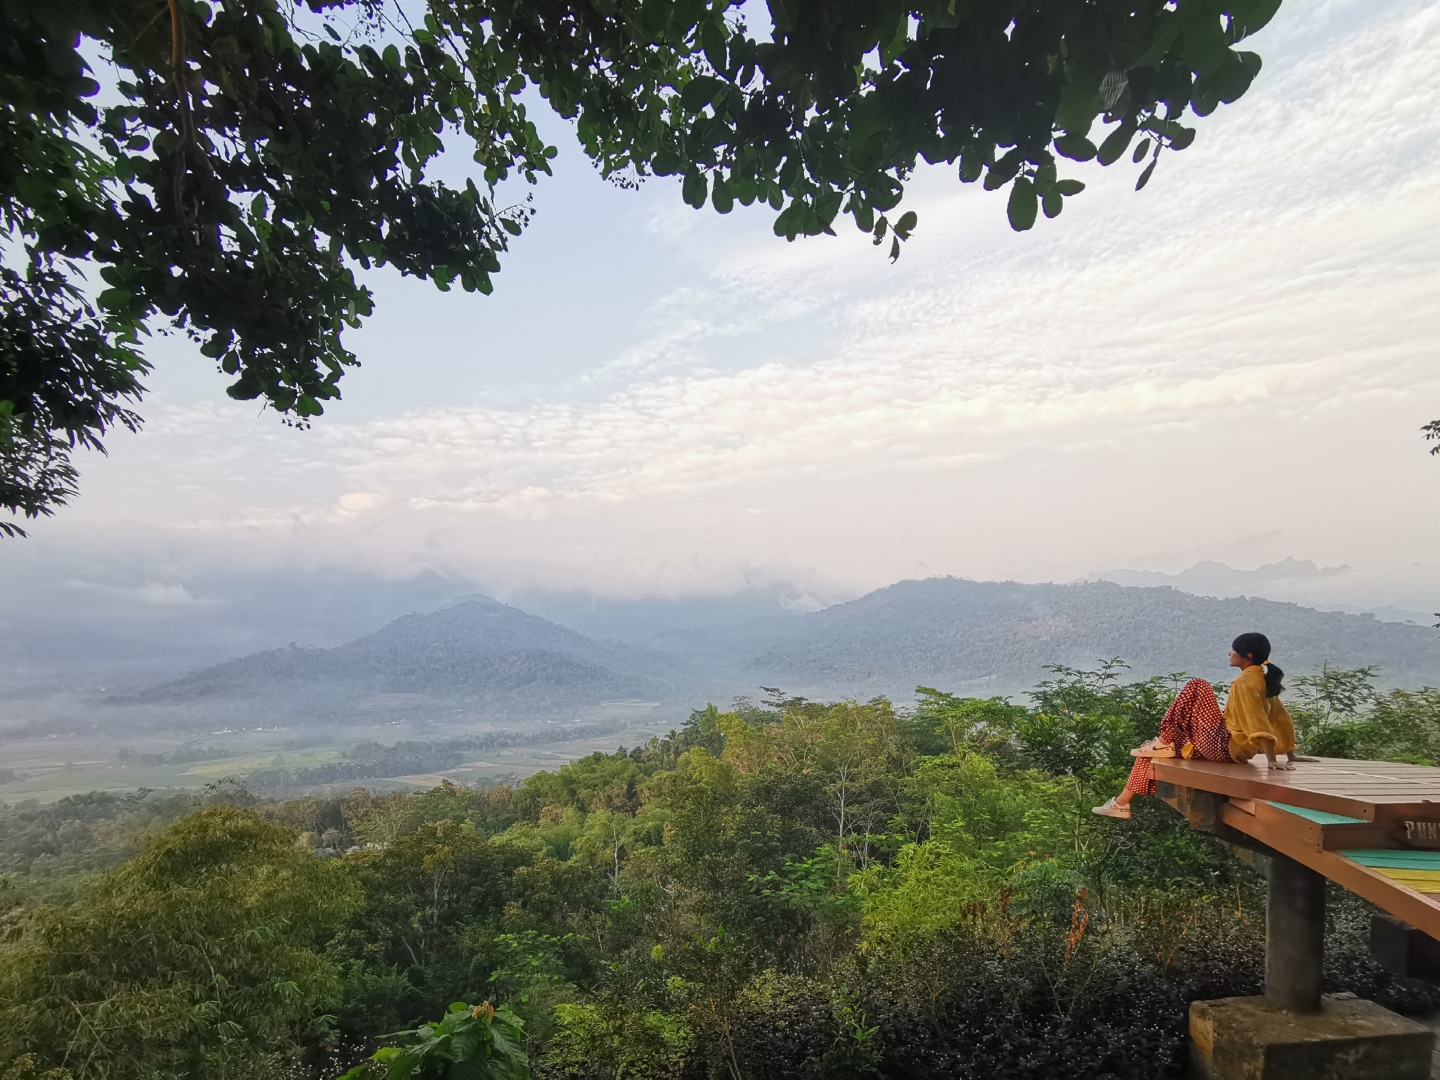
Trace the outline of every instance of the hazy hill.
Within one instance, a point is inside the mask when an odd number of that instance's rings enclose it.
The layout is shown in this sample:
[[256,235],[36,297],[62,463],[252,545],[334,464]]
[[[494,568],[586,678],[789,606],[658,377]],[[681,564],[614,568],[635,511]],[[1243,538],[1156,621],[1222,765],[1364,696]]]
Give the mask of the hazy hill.
[[1278,664],[1295,675],[1316,669],[1327,659],[1343,665],[1378,664],[1386,685],[1440,685],[1440,634],[1429,628],[1251,598],[1217,599],[1192,595],[1167,587],[1126,587],[1104,582],[1064,585],[980,582],[951,578],[900,582],[852,601],[794,619],[775,630],[742,663],[737,675],[809,695],[893,695],[906,699],[918,684],[976,693],[1007,693],[1025,689],[1042,677],[1044,664],[1092,665],[1098,658],[1123,657],[1140,676],[1185,670],[1212,678],[1224,678],[1229,642],[1241,631],[1260,630],[1272,639]]
[[112,702],[180,714],[211,714],[264,702],[267,714],[321,722],[366,710],[518,720],[571,716],[605,702],[639,699],[666,703],[657,719],[669,723],[706,699],[722,702],[769,685],[814,698],[885,695],[907,702],[918,684],[979,695],[1019,693],[1041,680],[1045,664],[1093,665],[1100,658],[1123,657],[1136,677],[1181,671],[1224,679],[1229,642],[1240,632],[1257,628],[1272,637],[1278,662],[1294,676],[1315,670],[1327,659],[1346,666],[1377,664],[1385,685],[1440,685],[1440,635],[1425,627],[1248,598],[1218,599],[1195,596],[1167,587],[1129,587],[1106,583],[1035,585],[939,578],[903,582],[818,612],[723,629],[702,626],[687,634],[668,624],[652,638],[655,647],[592,637],[484,597],[467,600],[431,613],[401,617],[373,633],[335,648],[291,648],[267,651],[218,665]]
[[635,646],[597,640],[482,596],[460,602],[435,612],[401,617],[376,632],[334,648],[289,648],[272,650],[233,660],[115,701],[127,705],[209,706],[240,699],[257,700],[314,715],[367,703],[401,705],[413,712],[460,706],[475,715],[550,717],[606,701],[653,698],[661,689],[673,660]]
[[329,648],[352,640],[406,613],[431,610],[474,591],[474,587],[427,572],[399,580],[334,570],[255,572],[242,567],[194,570],[179,565],[159,578],[140,560],[115,555],[114,560],[88,558],[60,549],[11,544],[0,559],[0,713],[6,701],[57,691],[90,695],[99,692],[130,693],[226,660],[295,642]]

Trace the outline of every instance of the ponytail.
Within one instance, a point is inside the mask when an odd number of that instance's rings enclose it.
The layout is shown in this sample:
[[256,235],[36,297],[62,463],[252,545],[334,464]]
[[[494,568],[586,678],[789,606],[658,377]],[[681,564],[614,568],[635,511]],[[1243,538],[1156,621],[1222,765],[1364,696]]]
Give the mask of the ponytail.
[[1257,632],[1249,632],[1239,635],[1232,643],[1232,649],[1241,656],[1257,664],[1264,665],[1264,673],[1267,697],[1278,697],[1283,691],[1283,671],[1277,666],[1268,662],[1271,651],[1270,641],[1265,635]]

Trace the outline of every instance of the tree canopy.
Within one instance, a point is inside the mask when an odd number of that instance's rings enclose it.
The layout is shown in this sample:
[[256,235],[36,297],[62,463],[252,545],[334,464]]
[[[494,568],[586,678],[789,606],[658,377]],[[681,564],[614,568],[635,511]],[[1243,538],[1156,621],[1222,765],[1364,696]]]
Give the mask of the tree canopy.
[[[1098,819],[1089,808],[1125,783],[1135,741],[1155,734],[1185,674],[1132,681],[1116,659],[1089,670],[1054,665],[1021,703],[921,688],[914,712],[884,700],[809,701],[774,691],[764,701],[695,709],[680,729],[506,784],[474,788],[448,782],[424,792],[319,789],[300,799],[269,799],[223,781],[199,793],[96,794],[0,807],[0,1080],[516,1080],[528,1074],[562,1080],[674,1080],[678,1077],[1050,1077],[1163,1080],[1188,1075],[1186,1019],[1191,1001],[1257,993],[1263,976],[1264,880],[1156,799],[1137,799],[1132,821]],[[1305,753],[1433,764],[1440,760],[1440,689],[1378,690],[1376,669],[1328,666],[1290,679],[1286,697]],[[1416,1015],[1440,1009],[1440,987],[1388,973],[1369,954],[1370,905],[1343,890],[1333,896],[1326,948],[1330,985]]]
[[[584,150],[605,177],[627,187],[648,176],[681,176],[684,201],[721,212],[763,201],[785,239],[832,232],[843,215],[896,258],[918,219],[900,207],[906,181],[920,162],[958,164],[959,179],[1006,191],[1010,225],[1025,231],[1084,189],[1066,162],[1133,160],[1144,188],[1165,149],[1185,149],[1196,135],[1185,123],[1243,95],[1260,68],[1260,57],[1237,46],[1274,16],[1281,0],[769,0],[770,27],[747,26],[738,0],[306,0],[301,6],[272,0],[8,0],[0,9],[0,507],[27,518],[50,513],[76,492],[75,447],[101,448],[107,430],[139,425],[144,335],[160,329],[185,333],[231,378],[231,397],[262,400],[295,425],[319,415],[356,359],[341,338],[373,311],[373,298],[355,271],[384,265],[448,288],[489,293],[509,241],[523,232],[529,208],[497,200],[497,184],[515,175],[535,183],[557,151],[541,138],[525,106],[535,93],[573,124]],[[475,170],[462,187],[430,175],[447,143],[470,152]]]
[[37,909],[24,940],[7,952],[0,974],[0,1021],[6,1045],[27,1043],[77,1074],[118,1079],[165,1075],[246,1076],[290,1043],[296,1031],[313,1027],[315,1002],[329,1002],[339,989],[339,968],[320,953],[319,930],[356,907],[357,891],[339,870],[294,845],[294,833],[247,810],[214,805],[175,824],[155,837],[137,857],[89,886],[73,906]]

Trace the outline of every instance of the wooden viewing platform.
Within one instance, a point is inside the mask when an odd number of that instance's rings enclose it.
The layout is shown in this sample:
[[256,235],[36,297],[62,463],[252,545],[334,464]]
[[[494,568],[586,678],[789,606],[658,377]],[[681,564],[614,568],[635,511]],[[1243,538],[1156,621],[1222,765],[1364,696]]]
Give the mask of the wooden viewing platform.
[[[1242,765],[1157,758],[1153,763],[1160,796],[1187,816],[1196,827],[1225,836],[1222,825],[1261,843],[1367,899],[1404,922],[1440,941],[1440,769],[1399,763],[1329,759],[1299,763],[1293,772],[1267,770],[1264,761]],[[1220,799],[1206,804],[1185,792],[1207,792]]]
[[1193,1002],[1189,1013],[1194,1074],[1219,1080],[1428,1080],[1435,1035],[1428,1028],[1351,995],[1322,994],[1326,878],[1371,901],[1394,919],[1375,918],[1371,946],[1403,974],[1434,956],[1440,936],[1440,769],[1384,762],[1326,759],[1298,763],[1294,771],[1268,770],[1265,762],[1242,764],[1175,759],[1153,760],[1158,796],[1186,816],[1193,828],[1217,836],[1265,871],[1267,877],[1265,995]]

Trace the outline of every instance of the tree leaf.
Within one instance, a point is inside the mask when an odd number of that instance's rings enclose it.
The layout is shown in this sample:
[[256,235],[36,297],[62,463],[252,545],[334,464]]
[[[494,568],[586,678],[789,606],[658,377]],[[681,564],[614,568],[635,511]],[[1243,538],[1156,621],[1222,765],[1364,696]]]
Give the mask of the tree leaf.
[[1213,91],[1221,103],[1229,104],[1237,100],[1247,91],[1262,68],[1262,61],[1258,54],[1251,52],[1232,52],[1228,54],[1226,60],[1211,78]]
[[788,33],[794,29],[797,21],[799,0],[767,0],[772,22],[776,29],[784,33]]
[[717,174],[713,186],[711,200],[715,210],[722,214],[729,214],[733,208],[734,202],[733,193],[723,177]]
[[1007,214],[1013,230],[1018,232],[1030,230],[1035,223],[1038,207],[1038,200],[1034,185],[1030,179],[1022,176],[1016,179],[1013,184],[1007,207]]
[[1172,128],[1169,145],[1176,150],[1183,150],[1193,143],[1196,133],[1195,129],[1176,124]]
[[974,142],[965,144],[962,150],[959,168],[959,179],[965,183],[971,183],[980,178],[986,163],[986,149]]
[[689,205],[697,209],[702,208],[706,202],[708,187],[705,175],[697,170],[693,170],[685,174],[682,186],[682,198]]
[[699,112],[703,107],[711,102],[717,91],[725,84],[715,76],[699,75],[691,79],[685,86],[680,95],[681,106],[689,113]]
[[1228,7],[1233,21],[1232,42],[1237,42],[1263,28],[1273,17],[1280,7],[1282,0],[1230,0]]
[[718,72],[727,71],[726,31],[722,16],[717,15],[702,22],[699,29],[699,35],[702,48],[708,62]]
[[875,225],[875,213],[873,208],[862,201],[858,201],[852,198],[849,208],[858,228],[867,232],[872,231]]
[[1136,126],[1131,120],[1125,120],[1102,142],[1097,154],[1097,159],[1100,164],[1107,166],[1118,160],[1126,151],[1136,132]]
[[805,211],[804,205],[797,200],[790,203],[778,214],[773,224],[773,230],[775,235],[784,237],[788,240],[793,240],[800,230],[797,220],[802,217]]
[[984,184],[985,190],[996,190],[1003,186],[1016,176],[1024,162],[1024,152],[1017,147],[1008,152],[989,167]]
[[1203,78],[1213,73],[1224,63],[1229,53],[1229,44],[1214,7],[1208,3],[1197,3],[1192,0],[1179,8],[1179,14],[1183,21],[1181,47],[1186,61],[1197,76]]
[[1096,157],[1098,150],[1088,137],[1070,134],[1065,134],[1055,138],[1054,143],[1057,152],[1069,159],[1079,161],[1087,161]]
[[1182,22],[1178,14],[1171,11],[1162,12],[1160,20],[1157,25],[1155,35],[1145,53],[1138,58],[1132,66],[1137,67],[1157,67],[1181,32]]
[[1135,189],[1137,191],[1142,190],[1148,183],[1158,163],[1158,158],[1151,161],[1142,173],[1137,181]]

